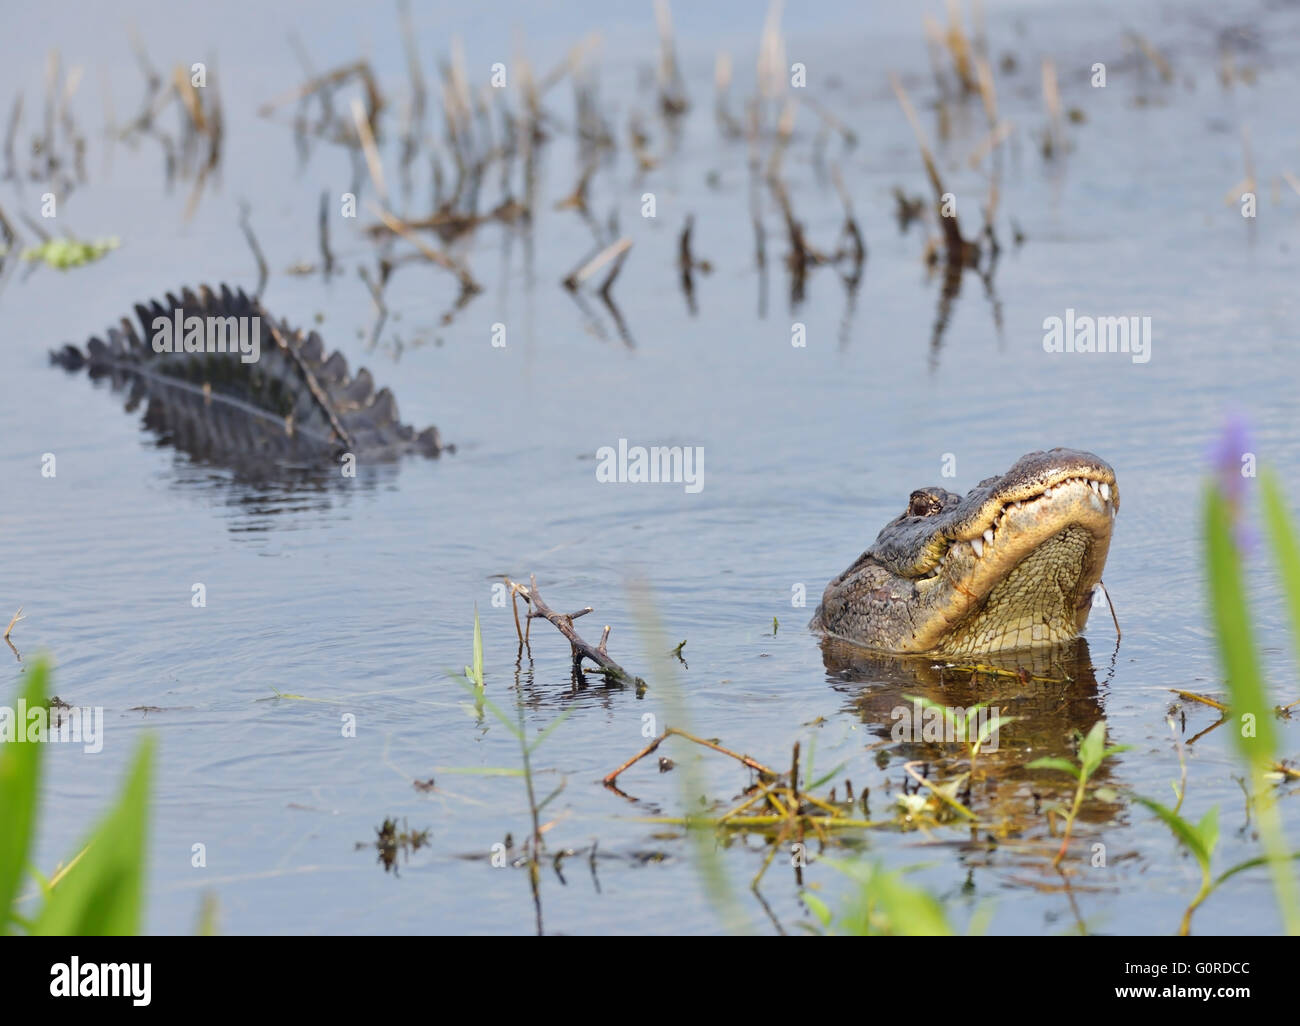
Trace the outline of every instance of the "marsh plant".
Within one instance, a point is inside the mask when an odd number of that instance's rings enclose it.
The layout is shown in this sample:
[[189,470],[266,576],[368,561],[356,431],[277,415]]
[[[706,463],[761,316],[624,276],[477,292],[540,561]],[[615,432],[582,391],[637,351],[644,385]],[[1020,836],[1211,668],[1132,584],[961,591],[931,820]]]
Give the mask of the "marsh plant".
[[[1228,698],[1227,715],[1237,755],[1247,770],[1252,804],[1257,811],[1263,855],[1238,864],[1213,877],[1210,867],[1218,838],[1217,807],[1212,808],[1195,824],[1152,799],[1138,799],[1166,824],[1197,861],[1201,875],[1200,887],[1183,916],[1179,933],[1188,934],[1193,914],[1218,886],[1238,873],[1262,865],[1269,866],[1283,926],[1288,934],[1300,934],[1300,906],[1297,901],[1293,862],[1300,854],[1288,853],[1273,782],[1277,761],[1276,711],[1269,703],[1268,691],[1257,650],[1245,581],[1249,538],[1243,515],[1244,481],[1234,459],[1225,459],[1219,477],[1208,486],[1203,506],[1210,607]],[[1272,559],[1281,582],[1300,663],[1300,546],[1275,477],[1266,471],[1259,478],[1260,507]],[[1245,451],[1244,438],[1230,430],[1224,445],[1225,452]]]
[[1072,833],[1074,823],[1082,806],[1090,779],[1106,759],[1128,748],[1130,746],[1105,746],[1106,720],[1100,720],[1089,729],[1088,735],[1080,737],[1076,762],[1057,757],[1046,757],[1034,760],[1027,764],[1028,769],[1054,769],[1072,774],[1076,781],[1076,789],[1072,803],[1065,813],[1066,822],[1061,846],[1053,860],[1053,865],[1058,867],[1067,852]]
[[908,741],[925,741],[962,742],[966,748],[970,774],[974,773],[976,762],[981,751],[993,752],[998,750],[1001,728],[1016,721],[1017,717],[1002,716],[999,710],[982,701],[966,708],[948,706],[924,697],[904,695],[912,704],[912,709],[897,707],[890,715],[896,721],[891,731],[891,737],[895,742]]
[[[152,740],[145,740],[139,747],[117,801],[68,863],[47,877],[31,864],[36,835],[44,743],[14,740],[0,747],[0,932],[66,936],[138,934],[141,928],[149,794],[154,757]],[[48,667],[42,660],[30,670],[22,700],[30,711],[47,705]],[[37,894],[22,894],[24,877],[30,877],[39,893],[39,905],[29,912],[29,900]]]
[[481,719],[486,709],[519,743],[522,769],[504,767],[463,770],[493,775],[518,775],[524,778],[531,821],[531,828],[527,862],[536,912],[537,933],[542,933],[540,893],[540,858],[542,831],[541,813],[564,789],[563,781],[539,803],[536,793],[532,759],[535,752],[572,712],[572,706],[564,710],[530,741],[524,718],[524,703],[517,689],[514,716],[486,697],[485,671],[481,627],[477,607],[474,616],[472,650],[472,665],[466,666],[463,675],[451,675],[472,696],[476,716]]

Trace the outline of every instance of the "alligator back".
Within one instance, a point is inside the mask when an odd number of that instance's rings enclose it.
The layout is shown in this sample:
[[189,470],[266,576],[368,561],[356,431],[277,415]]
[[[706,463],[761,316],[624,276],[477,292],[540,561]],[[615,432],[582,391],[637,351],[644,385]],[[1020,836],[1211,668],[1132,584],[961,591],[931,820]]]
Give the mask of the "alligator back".
[[395,401],[387,387],[377,390],[365,367],[350,377],[345,358],[337,351],[327,355],[316,331],[305,335],[270,316],[256,299],[223,286],[217,291],[204,287],[135,307],[136,322],[126,318],[106,332],[106,339],[92,337],[83,350],[69,344],[51,354],[51,361],[71,371],[86,368],[93,379],[108,378],[115,390],[129,388],[128,410],[146,402],[145,424],[170,443],[200,459],[231,464],[335,465],[345,452],[365,460],[393,460],[408,452],[437,457],[444,448],[434,426],[419,432],[400,421]]

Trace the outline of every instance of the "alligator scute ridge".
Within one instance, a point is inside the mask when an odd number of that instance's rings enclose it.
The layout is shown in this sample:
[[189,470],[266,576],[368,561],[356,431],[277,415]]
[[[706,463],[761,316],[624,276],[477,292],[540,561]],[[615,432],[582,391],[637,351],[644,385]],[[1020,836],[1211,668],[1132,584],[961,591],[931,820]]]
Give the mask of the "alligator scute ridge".
[[[106,332],[106,340],[92,336],[84,350],[70,344],[50,353],[51,362],[73,372],[85,368],[93,379],[109,377],[115,389],[131,387],[130,409],[147,398],[146,424],[191,453],[235,463],[271,460],[304,463],[336,462],[344,452],[369,460],[392,460],[410,452],[433,458],[455,449],[444,445],[435,426],[420,431],[400,421],[395,399],[387,387],[375,390],[371,374],[363,367],[353,376],[340,352],[328,353],[315,330],[305,334],[268,314],[258,300],[222,284],[217,290],[204,286],[133,307],[138,324],[127,317]],[[259,318],[259,360],[243,363],[239,353],[157,353],[151,343],[155,318],[173,318],[179,309],[182,317]]]

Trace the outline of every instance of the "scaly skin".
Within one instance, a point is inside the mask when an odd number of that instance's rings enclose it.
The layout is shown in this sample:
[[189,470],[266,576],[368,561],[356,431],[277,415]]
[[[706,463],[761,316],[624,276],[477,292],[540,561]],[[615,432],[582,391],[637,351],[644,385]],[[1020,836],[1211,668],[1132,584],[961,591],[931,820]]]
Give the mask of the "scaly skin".
[[[316,332],[305,334],[270,316],[256,299],[222,286],[218,291],[204,287],[135,308],[137,323],[125,318],[106,332],[107,341],[92,337],[84,351],[70,344],[51,354],[52,361],[71,371],[87,368],[92,378],[109,377],[115,389],[129,389],[129,409],[146,402],[145,423],[170,443],[202,460],[238,467],[261,466],[329,467],[337,471],[340,457],[347,452],[366,462],[392,460],[408,452],[437,457],[444,449],[435,427],[419,432],[400,421],[393,396],[386,387],[376,391],[369,372],[363,368],[352,377],[340,352],[327,353]],[[154,352],[151,341],[155,317],[171,318],[178,308],[183,317],[260,319],[260,354],[256,362],[244,363],[238,354]]]
[[1112,467],[1091,453],[1061,448],[1024,455],[1005,475],[984,480],[963,498],[939,487],[913,491],[907,511],[884,527],[873,546],[828,585],[810,627],[879,651],[965,657],[1059,644],[1077,637],[1086,623],[1107,554],[1119,496]]

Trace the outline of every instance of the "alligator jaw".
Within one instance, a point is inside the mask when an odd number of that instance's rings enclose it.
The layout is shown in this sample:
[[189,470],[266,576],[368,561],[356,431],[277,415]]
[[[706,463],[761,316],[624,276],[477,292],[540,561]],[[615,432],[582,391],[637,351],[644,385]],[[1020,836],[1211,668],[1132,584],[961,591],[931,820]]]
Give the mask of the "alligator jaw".
[[1056,644],[1076,637],[1085,624],[1108,551],[1113,522],[1119,506],[1119,494],[1112,468],[1094,455],[1067,449],[1023,456],[1005,475],[984,481],[963,498],[937,488],[914,492],[908,511],[885,527],[874,545],[828,586],[812,626],[830,634],[882,651],[971,656]]
[[916,633],[917,651],[969,654],[1057,643],[1075,638],[1085,625],[1108,552],[1112,526],[1120,502],[1114,482],[1090,477],[1072,477],[1026,499],[1009,501],[991,512],[982,531],[952,542],[932,577],[916,580],[918,595],[946,584],[952,591],[951,611],[928,624],[928,629]]

